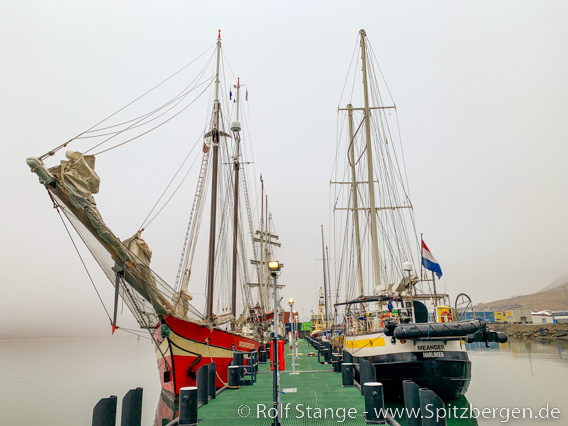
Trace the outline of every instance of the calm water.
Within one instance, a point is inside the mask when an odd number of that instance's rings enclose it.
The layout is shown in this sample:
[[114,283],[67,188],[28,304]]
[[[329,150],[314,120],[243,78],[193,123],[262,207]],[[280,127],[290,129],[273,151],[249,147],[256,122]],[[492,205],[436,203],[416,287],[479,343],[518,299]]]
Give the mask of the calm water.
[[[472,348],[469,354],[473,366],[472,380],[467,396],[470,403],[477,408],[531,408],[535,414],[543,407],[558,408],[560,412],[560,419],[543,419],[521,420],[511,419],[504,424],[521,425],[568,425],[568,342],[558,341],[552,343],[511,339],[508,343],[502,345],[494,344],[492,348],[486,349],[482,343]],[[498,420],[480,420],[479,424],[503,424]]]
[[[93,407],[100,398],[115,394],[120,398],[131,388],[139,386],[144,387],[143,425],[153,426],[160,395],[160,387],[152,344],[147,340],[128,337],[14,341],[0,341],[0,425],[33,424],[67,426],[90,425]],[[512,341],[508,344],[486,349],[482,346],[472,348],[470,355],[473,365],[473,379],[466,399],[475,407],[496,409],[531,408],[535,414],[542,407],[558,408],[561,412],[559,420],[516,420],[511,418],[505,423],[506,411],[494,420],[479,419],[479,424],[549,425],[568,425],[568,400],[566,392],[568,381],[568,342],[556,343]]]

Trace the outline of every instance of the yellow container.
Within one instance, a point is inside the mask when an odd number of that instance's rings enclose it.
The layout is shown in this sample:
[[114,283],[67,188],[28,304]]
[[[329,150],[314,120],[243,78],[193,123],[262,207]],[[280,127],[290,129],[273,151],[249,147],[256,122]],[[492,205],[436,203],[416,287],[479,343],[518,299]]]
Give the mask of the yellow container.
[[503,322],[507,321],[507,318],[503,311],[495,311],[494,313],[495,317],[495,321],[498,322]]
[[437,306],[437,322],[448,322],[453,320],[452,316],[451,307],[447,305],[439,305],[441,306]]

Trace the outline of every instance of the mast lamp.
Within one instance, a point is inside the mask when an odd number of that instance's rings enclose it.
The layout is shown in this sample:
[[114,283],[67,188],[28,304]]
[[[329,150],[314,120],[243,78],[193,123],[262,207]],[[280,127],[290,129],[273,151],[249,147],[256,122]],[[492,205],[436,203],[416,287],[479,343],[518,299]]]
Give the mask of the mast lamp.
[[268,264],[268,268],[270,271],[271,272],[276,272],[280,271],[281,267],[280,263],[277,261],[269,261]]
[[289,304],[292,305],[294,304],[294,299],[292,298],[291,297],[288,301]]

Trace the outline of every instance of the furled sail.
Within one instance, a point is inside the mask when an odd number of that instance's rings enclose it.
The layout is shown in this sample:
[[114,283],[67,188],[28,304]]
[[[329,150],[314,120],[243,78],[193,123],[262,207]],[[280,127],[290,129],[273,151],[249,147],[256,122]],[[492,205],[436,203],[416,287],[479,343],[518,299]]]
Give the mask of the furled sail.
[[184,275],[182,285],[180,291],[173,296],[172,301],[174,308],[176,316],[180,318],[187,318],[187,314],[190,306],[189,302],[193,299],[193,297],[188,289],[189,278],[191,273],[189,269]]
[[[152,251],[138,233],[124,241],[119,240],[105,224],[96,206],[93,194],[98,193],[100,180],[95,171],[95,156],[85,156],[78,152],[68,151],[66,154],[67,160],[61,161],[60,165],[47,170],[40,160],[33,158],[28,159],[28,164],[46,186],[52,197],[75,228],[113,284],[116,272],[123,271],[124,280],[127,285],[120,287],[121,294],[126,303],[131,307],[141,325],[150,326],[148,319],[155,315],[168,314],[187,318],[188,305],[183,315],[178,315],[172,304],[173,290],[149,268]],[[145,306],[147,301],[150,306]]]
[[72,151],[67,151],[66,156],[68,160],[63,160],[60,165],[50,169],[54,176],[58,179],[61,184],[65,184],[70,187],[73,191],[86,198],[93,204],[95,204],[92,194],[96,194],[99,190],[100,180],[99,176],[94,172],[95,162],[95,157],[92,155],[83,156],[80,152]]

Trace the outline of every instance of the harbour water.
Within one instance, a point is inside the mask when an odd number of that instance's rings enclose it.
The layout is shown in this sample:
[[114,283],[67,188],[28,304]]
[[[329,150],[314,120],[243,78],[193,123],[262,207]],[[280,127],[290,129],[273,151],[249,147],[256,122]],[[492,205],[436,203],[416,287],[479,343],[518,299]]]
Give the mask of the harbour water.
[[[116,394],[119,400],[131,388],[139,386],[144,387],[143,425],[153,426],[160,397],[160,386],[151,342],[145,339],[116,336],[111,338],[0,341],[0,425],[33,424],[66,426],[89,425],[93,407],[100,398]],[[568,400],[564,389],[568,380],[568,342],[542,342],[519,340],[512,340],[504,345],[493,345],[488,349],[481,344],[471,348],[470,355],[473,365],[473,376],[466,403],[479,410],[490,410],[492,419],[479,417],[478,424],[549,425],[568,425]],[[549,418],[514,419],[514,408],[528,414],[528,408],[536,415],[549,413]],[[561,414],[553,414],[560,419],[552,419],[552,409],[557,409]],[[471,422],[451,421],[452,424],[471,424]]]

